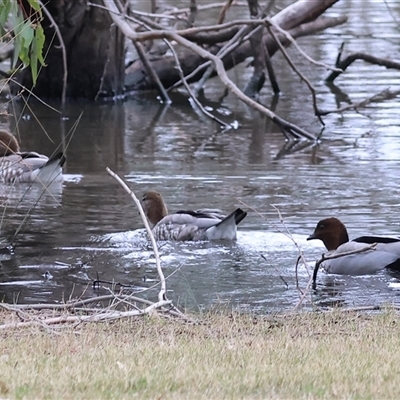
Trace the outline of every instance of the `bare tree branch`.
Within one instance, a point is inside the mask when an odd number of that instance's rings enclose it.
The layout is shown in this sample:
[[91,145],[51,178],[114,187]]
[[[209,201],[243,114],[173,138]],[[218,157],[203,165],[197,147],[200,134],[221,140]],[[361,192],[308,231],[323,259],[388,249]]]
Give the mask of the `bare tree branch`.
[[[243,93],[227,75],[223,63],[220,58],[214,55],[172,31],[158,31],[159,37],[175,41],[181,45],[199,54],[200,56],[213,62],[217,73],[221,80],[229,90],[245,103],[261,112],[278,124],[282,130],[287,135],[288,139],[291,137],[295,139],[301,138],[311,140],[316,140],[315,136],[301,128],[284,120],[268,109],[250,98]],[[141,34],[133,31],[121,15],[118,14],[118,9],[113,1],[108,1],[107,3],[110,9],[110,14],[113,20],[119,27],[121,29],[125,36],[133,40],[138,40]]]

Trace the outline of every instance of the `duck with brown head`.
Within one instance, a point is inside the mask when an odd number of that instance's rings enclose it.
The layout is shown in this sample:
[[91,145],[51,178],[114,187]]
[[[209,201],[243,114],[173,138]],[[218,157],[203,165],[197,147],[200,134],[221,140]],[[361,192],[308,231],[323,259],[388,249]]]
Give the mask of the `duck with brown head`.
[[[320,239],[324,244],[328,252],[326,255],[332,256],[339,256],[338,258],[327,260],[323,262],[322,266],[327,273],[353,275],[358,275],[373,274],[386,268],[400,270],[400,238],[385,236],[363,236],[350,241],[345,225],[337,218],[332,217],[319,221],[313,233],[306,240]],[[355,254],[340,256],[342,253],[361,251]],[[375,242],[376,246],[372,249],[363,251]]]
[[180,241],[193,240],[236,240],[237,226],[245,217],[248,214],[239,208],[227,216],[223,215],[221,211],[213,209],[189,210],[181,210],[172,214],[168,214],[167,208],[160,193],[153,191],[148,191],[143,195],[142,202],[142,206],[152,228],[153,234],[157,240],[176,240]]
[[47,185],[53,182],[62,181],[62,167],[65,162],[65,158],[63,154],[59,153],[50,158],[44,155],[34,152],[21,152],[17,139],[9,132],[4,130],[0,130],[0,180],[4,183],[24,183],[38,182]]

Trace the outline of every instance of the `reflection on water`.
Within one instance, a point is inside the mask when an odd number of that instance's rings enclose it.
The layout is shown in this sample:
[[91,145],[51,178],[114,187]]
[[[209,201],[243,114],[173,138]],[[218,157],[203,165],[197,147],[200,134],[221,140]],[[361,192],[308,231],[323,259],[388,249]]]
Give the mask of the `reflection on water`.
[[[18,127],[22,148],[51,154],[60,143],[64,145],[67,157],[66,179],[62,186],[46,191],[34,185],[0,186],[0,200],[2,204],[1,237],[5,242],[15,239],[15,256],[0,255],[0,298],[10,302],[62,301],[83,294],[88,297],[107,290],[91,288],[92,279],[131,285],[136,293],[150,288],[148,297],[155,296],[157,289],[151,289],[157,280],[154,257],[151,248],[141,232],[142,224],[129,196],[104,170],[107,166],[124,176],[138,196],[150,188],[161,191],[171,211],[186,208],[216,207],[228,211],[238,205],[250,211],[240,226],[236,243],[163,243],[160,247],[161,258],[168,280],[169,297],[182,306],[205,307],[221,302],[230,302],[243,308],[264,312],[293,308],[302,296],[296,288],[295,264],[299,245],[311,267],[324,250],[321,244],[305,241],[318,221],[334,214],[347,224],[351,238],[367,233],[400,235],[399,199],[400,195],[400,147],[399,142],[400,111],[397,99],[371,105],[368,109],[324,116],[326,127],[318,144],[299,143],[287,144],[276,126],[229,95],[218,104],[223,88],[209,86],[205,94],[211,107],[228,123],[239,123],[237,129],[223,131],[214,123],[193,111],[184,97],[177,95],[172,106],[163,106],[151,97],[137,99],[121,104],[69,104],[67,108],[68,119],[60,122],[58,114],[39,104],[32,104],[34,115],[17,103],[13,112],[19,120]],[[351,21],[344,27],[332,28],[316,37],[301,39],[300,44],[313,58],[333,64],[344,33],[348,41],[348,51],[356,49],[372,53],[377,42],[381,48],[378,54],[396,54],[398,40],[387,42],[386,37],[399,38],[398,26],[392,23],[383,3],[371,1],[362,9],[363,18],[358,19],[360,1],[339,3],[330,13],[348,13]],[[337,91],[322,83],[325,73],[313,67],[294,50],[290,49],[291,56],[317,88],[320,109],[330,109],[377,93],[389,86],[395,91],[400,84],[395,72],[368,65],[355,65],[337,80]],[[346,277],[319,275],[317,289],[310,294],[314,304],[347,306],[398,302],[400,277],[382,272],[374,276]],[[282,91],[280,98],[272,98],[266,86],[260,101],[275,108],[279,115],[318,134],[320,127],[312,113],[311,97],[288,69],[284,60],[278,55],[273,59]],[[235,79],[242,88],[251,71],[242,67]],[[309,278],[307,270],[301,267],[298,276],[300,288],[305,288]],[[68,133],[84,111],[70,142]],[[0,125],[7,127],[10,121],[1,116]],[[365,26],[375,31],[365,34]],[[398,13],[394,3],[387,2]]]

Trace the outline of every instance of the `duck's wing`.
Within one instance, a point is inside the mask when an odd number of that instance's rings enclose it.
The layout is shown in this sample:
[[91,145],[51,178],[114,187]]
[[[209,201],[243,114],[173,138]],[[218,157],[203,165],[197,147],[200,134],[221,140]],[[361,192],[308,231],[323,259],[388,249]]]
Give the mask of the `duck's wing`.
[[158,240],[222,240],[232,240],[236,239],[236,225],[248,214],[239,208],[224,218],[217,218],[221,214],[206,213],[189,210],[182,210],[164,217],[153,229],[153,233]]
[[193,225],[201,229],[206,229],[222,221],[220,219],[212,215],[200,213],[190,210],[181,210],[177,212],[166,216],[156,225],[166,224],[169,223],[179,225]]
[[22,152],[2,157],[0,159],[0,177],[2,181],[7,183],[16,182],[32,182],[37,179],[46,184],[51,182],[61,174],[62,172],[61,168],[65,161],[65,157],[60,153],[50,159],[48,157],[35,152]]
[[0,176],[2,181],[8,183],[14,182],[24,181],[31,182],[30,176],[33,174],[31,173],[44,165],[49,160],[38,157],[24,157],[24,154],[12,154],[7,156],[1,157],[0,162]]
[[195,213],[207,216],[210,218],[214,218],[222,220],[223,219],[227,216],[226,215],[223,211],[219,209],[203,208],[204,209],[199,209],[195,211]]
[[165,223],[161,224],[159,223],[154,227],[152,231],[154,236],[157,240],[168,240],[181,241],[204,240],[208,240],[204,233],[204,229],[201,229],[195,225],[191,224],[183,224]]
[[362,236],[352,240],[353,242],[370,244],[377,243],[393,243],[400,242],[400,238],[388,236]]
[[[350,241],[349,242],[342,244],[337,250],[329,252],[325,255],[338,255],[353,251],[360,251],[359,253],[348,255],[333,259],[324,261],[322,265],[326,272],[335,274],[356,275],[360,275],[373,274],[397,262],[400,256],[400,249],[399,242],[393,243],[383,244],[383,246],[376,241],[369,242],[367,241],[360,242]],[[373,243],[378,243],[375,249],[362,251]],[[396,244],[396,249],[398,249],[399,253],[397,253],[390,251],[393,244]]]

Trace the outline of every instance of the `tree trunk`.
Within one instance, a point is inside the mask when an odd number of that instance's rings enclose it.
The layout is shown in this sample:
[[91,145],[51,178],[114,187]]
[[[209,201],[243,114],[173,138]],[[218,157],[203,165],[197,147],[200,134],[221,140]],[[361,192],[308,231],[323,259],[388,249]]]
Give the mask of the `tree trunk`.
[[[93,99],[103,96],[109,97],[122,94],[124,90],[125,59],[124,54],[124,35],[114,26],[108,12],[98,7],[87,7],[87,0],[78,0],[71,2],[63,0],[53,0],[44,4],[60,29],[66,51],[67,81],[66,96],[72,98],[86,98]],[[46,98],[62,96],[64,80],[63,51],[52,23],[44,13],[43,26],[46,38],[44,53],[46,66],[41,69],[36,85],[33,90],[37,96]],[[32,89],[32,80],[30,70],[25,68],[18,76],[18,81],[28,89]],[[16,95],[20,90],[20,86],[13,85],[12,92]],[[102,0],[92,0],[92,3],[103,5]]]

